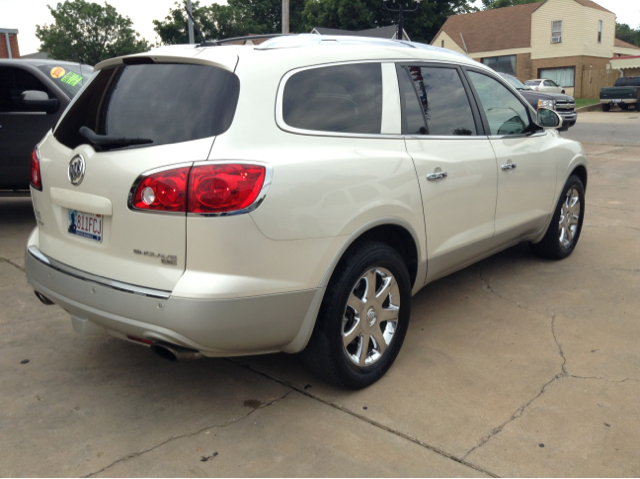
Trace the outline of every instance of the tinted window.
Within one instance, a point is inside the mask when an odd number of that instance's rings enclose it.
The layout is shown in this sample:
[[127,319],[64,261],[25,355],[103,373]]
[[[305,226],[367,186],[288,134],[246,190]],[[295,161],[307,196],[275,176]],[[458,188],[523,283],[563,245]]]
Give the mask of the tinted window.
[[491,130],[491,134],[499,136],[521,134],[528,130],[530,126],[530,122],[527,109],[509,89],[496,80],[486,75],[470,71],[469,76],[477,92]]
[[382,78],[381,65],[377,63],[366,63],[317,68],[296,73],[286,83],[283,99],[283,115],[285,123],[292,127],[308,130],[355,133],[376,134],[381,133],[382,107]]
[[539,82],[537,81],[525,81],[525,85],[532,86],[538,86]]
[[404,95],[403,114],[405,118],[403,122],[403,134],[434,135],[441,136],[476,135],[477,131],[467,95],[457,70],[453,68],[417,67],[401,67],[399,80]]
[[187,64],[143,64],[117,67],[101,70],[69,110],[54,133],[56,138],[71,149],[88,141],[79,134],[79,128],[85,126],[102,135],[118,137],[151,139],[153,146],[193,140],[221,134],[229,128],[234,116],[239,94],[239,80],[234,74],[216,67]]
[[53,62],[52,63],[36,67],[52,79],[53,82],[58,86],[71,98],[77,94],[83,85],[91,76],[93,72],[93,68],[87,65],[83,65],[79,64],[75,65],[63,64]]
[[33,90],[38,91],[42,91],[48,94],[50,98],[56,98],[51,94],[49,94],[48,89],[33,75],[27,71],[19,68],[0,67],[0,112],[30,111],[29,109],[22,106],[21,95],[24,91]]

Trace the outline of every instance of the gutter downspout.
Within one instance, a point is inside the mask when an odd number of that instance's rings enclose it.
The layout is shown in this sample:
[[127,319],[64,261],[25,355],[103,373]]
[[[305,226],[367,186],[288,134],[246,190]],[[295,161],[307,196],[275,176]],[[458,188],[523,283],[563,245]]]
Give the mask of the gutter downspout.
[[8,54],[9,59],[13,59],[12,54],[10,42],[9,33],[7,32],[5,32],[5,36]]
[[465,51],[467,54],[467,56],[469,52],[468,51],[468,47],[467,49],[466,43],[463,36],[462,32],[460,32],[461,40],[462,38],[463,45],[465,49]]
[[624,76],[624,71],[623,73],[622,69],[616,69],[619,73],[620,71],[620,78],[623,78]]

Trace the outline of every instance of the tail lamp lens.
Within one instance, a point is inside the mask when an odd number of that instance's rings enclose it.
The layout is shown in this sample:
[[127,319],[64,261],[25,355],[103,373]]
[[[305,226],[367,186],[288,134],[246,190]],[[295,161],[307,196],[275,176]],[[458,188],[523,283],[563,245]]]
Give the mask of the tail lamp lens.
[[186,212],[187,196],[187,183],[190,167],[185,167],[165,171],[153,174],[144,178],[137,186],[134,195],[132,203],[136,209],[178,212]]
[[244,164],[223,164],[221,165],[199,165],[192,168],[189,181],[189,199],[188,212],[193,213],[224,213],[242,210],[254,203],[263,187],[265,179],[266,171],[264,166]]
[[30,185],[41,191],[42,189],[42,185],[40,168],[39,155],[36,148],[32,151],[31,160]]

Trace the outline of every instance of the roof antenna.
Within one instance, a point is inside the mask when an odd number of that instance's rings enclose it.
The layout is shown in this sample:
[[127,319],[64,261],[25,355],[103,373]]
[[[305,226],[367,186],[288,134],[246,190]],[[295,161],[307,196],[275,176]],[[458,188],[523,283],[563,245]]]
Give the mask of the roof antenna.
[[206,45],[206,41],[202,31],[187,6],[185,6],[185,9],[189,18],[190,18],[195,28],[200,36],[202,41],[201,45]]

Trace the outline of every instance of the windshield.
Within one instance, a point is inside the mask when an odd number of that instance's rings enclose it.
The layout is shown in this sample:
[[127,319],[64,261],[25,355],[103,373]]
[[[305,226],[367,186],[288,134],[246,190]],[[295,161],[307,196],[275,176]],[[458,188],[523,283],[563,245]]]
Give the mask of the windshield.
[[502,73],[499,74],[504,78],[513,86],[517,89],[522,90],[530,90],[532,89],[528,86],[524,84],[516,78],[511,75]]
[[141,64],[110,67],[100,70],[69,109],[54,132],[55,137],[62,143],[72,149],[87,142],[87,138],[79,133],[82,126],[91,129],[94,134],[118,138],[145,139],[154,146],[189,141],[219,135],[229,128],[234,116],[239,97],[240,85],[238,77],[232,73],[217,67],[192,64]]
[[93,74],[93,67],[86,65],[52,62],[48,64],[37,66],[41,71],[52,78],[56,85],[60,87],[70,98],[74,97]]

